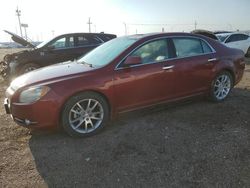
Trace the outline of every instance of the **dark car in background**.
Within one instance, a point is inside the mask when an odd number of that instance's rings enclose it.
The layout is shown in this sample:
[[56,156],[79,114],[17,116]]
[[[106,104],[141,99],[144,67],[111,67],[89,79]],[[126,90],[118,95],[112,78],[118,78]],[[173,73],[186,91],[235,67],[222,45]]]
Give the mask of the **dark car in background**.
[[57,63],[76,59],[90,51],[103,43],[117,37],[113,34],[97,33],[73,33],[61,35],[56,37],[51,40],[43,42],[37,46],[31,43],[17,35],[8,31],[4,31],[12,36],[12,40],[22,45],[31,49],[24,50],[17,53],[10,54],[6,55],[1,63],[1,75],[5,78],[11,78],[22,74],[36,69],[42,67]]

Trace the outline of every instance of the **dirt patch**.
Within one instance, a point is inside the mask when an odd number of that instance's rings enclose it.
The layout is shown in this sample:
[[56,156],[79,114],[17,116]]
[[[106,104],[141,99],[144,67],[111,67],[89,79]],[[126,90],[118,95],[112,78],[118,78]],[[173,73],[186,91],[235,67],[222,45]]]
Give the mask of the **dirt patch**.
[[[31,134],[28,130],[18,126],[5,114],[4,109],[0,107],[0,187],[105,187],[250,187],[250,71],[250,66],[248,64],[243,80],[233,91],[230,97],[225,102],[217,104],[201,99],[176,105],[160,106],[123,115],[111,123],[102,134],[85,139],[73,139],[61,132],[51,133],[35,133]],[[6,86],[0,82],[0,100],[3,100]]]

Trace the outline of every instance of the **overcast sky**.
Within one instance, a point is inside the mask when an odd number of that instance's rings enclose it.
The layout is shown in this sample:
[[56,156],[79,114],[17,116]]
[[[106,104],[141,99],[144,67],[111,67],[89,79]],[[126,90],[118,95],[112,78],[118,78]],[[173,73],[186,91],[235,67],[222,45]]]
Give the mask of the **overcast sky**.
[[29,25],[27,31],[28,37],[35,41],[38,40],[45,40],[57,35],[69,32],[88,32],[88,18],[91,17],[91,29],[94,33],[103,31],[107,33],[113,33],[120,36],[125,34],[125,24],[127,29],[128,34],[155,32],[161,32],[163,27],[165,32],[180,31],[192,31],[195,27],[195,20],[198,28],[213,30],[250,30],[250,0],[211,0],[207,1],[195,0],[69,0],[5,0],[1,2],[0,11],[0,41],[10,41],[10,37],[1,30],[5,29],[11,31],[20,35],[17,17],[15,11],[18,6],[21,11],[21,22]]

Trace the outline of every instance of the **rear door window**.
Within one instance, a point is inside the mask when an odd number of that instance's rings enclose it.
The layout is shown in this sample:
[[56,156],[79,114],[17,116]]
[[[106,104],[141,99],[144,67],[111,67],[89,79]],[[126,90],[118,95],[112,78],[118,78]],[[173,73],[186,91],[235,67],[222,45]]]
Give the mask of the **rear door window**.
[[232,35],[227,39],[225,43],[235,42],[239,41],[246,40],[250,37],[244,34],[234,34]]
[[102,41],[97,37],[93,35],[94,36],[90,35],[89,36],[87,35],[80,35],[82,36],[77,36],[75,40],[76,40],[76,46],[78,47],[90,45],[94,45],[102,43]]
[[240,41],[242,40],[246,40],[250,37],[248,36],[243,34],[239,34],[238,37],[239,42]]
[[79,47],[89,45],[91,44],[89,40],[86,36],[82,35],[83,36],[77,36],[76,39],[76,46]]
[[227,40],[226,39],[225,43],[235,42],[239,40],[238,39],[237,35],[232,35],[230,36],[229,36]]
[[186,57],[199,55],[210,52],[213,50],[209,49],[210,47],[205,44],[202,44],[201,40],[192,38],[173,38],[173,42],[176,50],[176,57]]

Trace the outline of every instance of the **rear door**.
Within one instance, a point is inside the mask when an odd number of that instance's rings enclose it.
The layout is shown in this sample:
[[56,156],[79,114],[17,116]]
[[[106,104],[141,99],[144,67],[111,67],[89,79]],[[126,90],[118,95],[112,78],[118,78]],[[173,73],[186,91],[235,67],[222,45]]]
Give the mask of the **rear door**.
[[77,57],[84,55],[101,44],[103,42],[100,39],[91,34],[83,34],[75,36],[75,50],[74,52]]
[[191,95],[206,91],[210,88],[211,81],[213,77],[213,69],[218,62],[215,51],[211,47],[207,42],[203,40],[198,38],[186,37],[178,37],[176,38],[172,38],[172,44],[175,51],[176,58],[171,60],[166,63],[166,66],[173,66],[172,70],[174,73],[174,85],[175,97],[182,97]]

